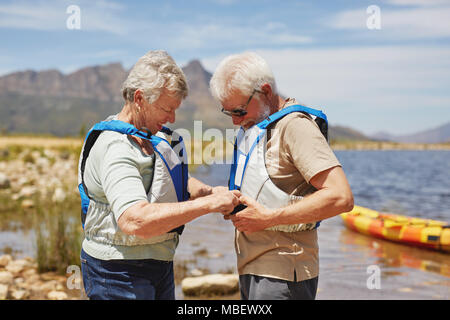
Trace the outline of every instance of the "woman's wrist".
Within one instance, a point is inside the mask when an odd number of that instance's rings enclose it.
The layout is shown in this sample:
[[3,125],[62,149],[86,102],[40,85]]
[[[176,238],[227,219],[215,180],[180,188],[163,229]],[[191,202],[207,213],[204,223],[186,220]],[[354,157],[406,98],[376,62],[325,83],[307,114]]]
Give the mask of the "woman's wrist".
[[188,188],[191,195],[192,200],[209,195],[212,193],[213,189],[212,187],[196,179],[191,177],[188,182]]
[[209,195],[205,196],[199,197],[193,200],[192,201],[196,210],[202,214],[199,215],[203,215],[214,211],[215,209],[215,202],[211,196]]

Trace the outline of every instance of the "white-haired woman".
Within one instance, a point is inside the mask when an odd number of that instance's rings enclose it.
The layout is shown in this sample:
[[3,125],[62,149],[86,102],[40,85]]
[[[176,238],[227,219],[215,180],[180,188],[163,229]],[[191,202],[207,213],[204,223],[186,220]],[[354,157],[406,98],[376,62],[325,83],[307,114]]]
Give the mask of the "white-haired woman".
[[186,151],[181,138],[163,126],[167,122],[174,123],[176,110],[187,95],[187,86],[184,74],[171,57],[164,51],[150,51],[138,60],[123,85],[122,91],[125,102],[122,110],[91,128],[85,140],[79,163],[79,188],[82,201],[82,220],[85,236],[82,246],[81,258],[84,289],[90,299],[174,299],[173,257],[184,224],[202,215],[212,212],[230,213],[238,203],[239,192],[231,192],[213,188],[187,175]]

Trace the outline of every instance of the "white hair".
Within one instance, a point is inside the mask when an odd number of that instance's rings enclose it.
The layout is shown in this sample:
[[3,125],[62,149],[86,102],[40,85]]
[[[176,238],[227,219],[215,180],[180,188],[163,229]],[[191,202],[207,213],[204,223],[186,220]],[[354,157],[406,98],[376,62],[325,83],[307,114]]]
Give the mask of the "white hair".
[[219,101],[223,101],[233,93],[237,91],[241,92],[244,95],[251,95],[254,89],[259,89],[264,84],[268,83],[271,87],[273,92],[277,93],[275,80],[272,72],[266,61],[261,57],[255,53],[251,52],[246,52],[239,54],[231,55],[222,60],[216,69],[210,81],[210,91],[214,98]]
[[155,102],[160,96],[163,90],[167,89],[170,94],[174,95],[178,98],[182,99],[186,98],[188,91],[187,82],[184,73],[176,64],[172,57],[167,52],[160,50],[148,52],[138,60],[131,70],[127,78],[122,85],[122,93],[125,100],[130,102],[134,101],[134,92],[139,89],[143,91],[144,97],[150,103]]

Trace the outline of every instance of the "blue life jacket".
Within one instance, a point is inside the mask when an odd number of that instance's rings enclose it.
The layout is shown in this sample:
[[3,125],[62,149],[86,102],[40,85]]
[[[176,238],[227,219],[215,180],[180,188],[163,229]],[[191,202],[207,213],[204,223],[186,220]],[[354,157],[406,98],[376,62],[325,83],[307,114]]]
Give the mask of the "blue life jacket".
[[[301,199],[303,197],[290,195],[280,189],[274,184],[270,178],[266,168],[265,154],[267,141],[267,127],[271,124],[289,114],[295,112],[301,112],[310,116],[317,124],[324,137],[328,140],[328,124],[327,117],[322,111],[299,105],[292,105],[281,110],[271,115],[257,124],[246,130],[241,127],[235,140],[233,160],[230,171],[229,190],[240,190],[242,194],[254,199],[266,207],[271,208],[279,208],[290,204]],[[303,231],[315,229],[319,226],[320,221],[314,223],[290,225],[282,225],[269,228],[267,230],[290,232]],[[233,214],[245,208],[242,204],[236,207]]]
[[[183,140],[178,134],[175,140],[175,134],[169,129],[165,127],[160,131],[167,135],[171,135],[172,139],[171,143],[161,137],[149,134],[139,130],[131,124],[118,120],[101,121],[94,125],[87,135],[84,143],[80,165],[81,182],[78,186],[81,199],[81,221],[84,229],[86,217],[90,203],[94,200],[90,196],[84,180],[84,174],[86,161],[94,144],[101,133],[108,130],[138,137],[150,141],[155,152],[155,168],[159,160],[164,163],[164,169],[167,174],[167,177],[155,171],[153,176],[152,187],[158,187],[158,190],[153,192],[151,196],[151,202],[159,202],[158,198],[164,198],[165,195],[160,193],[167,193],[167,186],[159,186],[163,183],[173,185],[174,193],[176,193],[176,200],[179,202],[188,200],[190,196],[187,188],[188,180],[188,172],[187,155]],[[184,228],[184,225],[170,231],[181,234]]]

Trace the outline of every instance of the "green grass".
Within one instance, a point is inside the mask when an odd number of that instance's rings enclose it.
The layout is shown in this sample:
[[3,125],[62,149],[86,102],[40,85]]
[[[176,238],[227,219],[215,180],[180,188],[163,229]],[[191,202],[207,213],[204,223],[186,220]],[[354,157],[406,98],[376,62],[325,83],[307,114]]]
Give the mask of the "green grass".
[[60,204],[56,204],[46,200],[36,203],[36,208],[34,220],[34,230],[36,234],[36,260],[38,264],[38,272],[44,272],[53,271],[65,275],[68,265],[80,265],[79,259],[83,234],[79,217],[80,207],[78,197],[72,197]]
[[[53,271],[65,275],[68,265],[80,265],[79,259],[83,234],[80,219],[80,197],[72,192],[73,186],[64,186],[67,196],[66,200],[61,203],[54,203],[51,199],[54,190],[48,190],[49,196],[45,198],[38,192],[30,199],[35,204],[30,208],[22,208],[23,197],[16,200],[11,199],[15,191],[9,188],[0,191],[0,231],[32,231],[35,235],[35,256],[38,266],[38,273]],[[74,158],[77,162],[81,146],[59,146],[52,148],[55,153],[54,157],[45,155],[45,148],[41,146],[27,146],[12,144],[3,147],[0,151],[0,161],[7,161],[21,160],[24,164],[36,162],[35,156],[47,157],[52,165],[57,158],[66,159]]]

